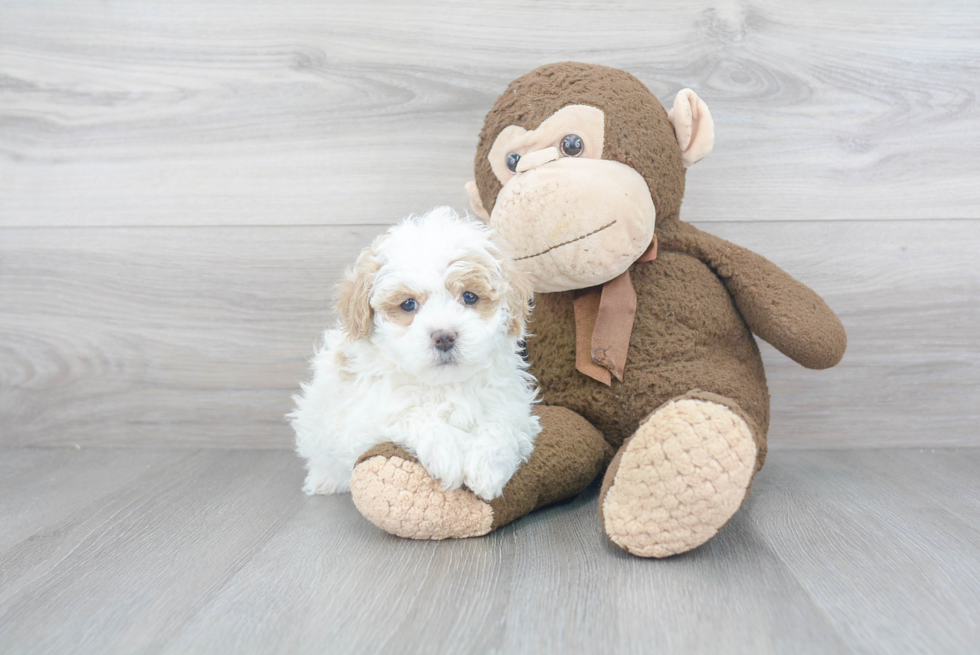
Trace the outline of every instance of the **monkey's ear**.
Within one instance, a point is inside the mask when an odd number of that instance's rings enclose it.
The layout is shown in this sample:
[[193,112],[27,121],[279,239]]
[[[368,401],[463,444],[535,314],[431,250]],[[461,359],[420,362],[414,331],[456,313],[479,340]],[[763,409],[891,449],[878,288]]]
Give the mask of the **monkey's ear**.
[[675,134],[682,152],[682,160],[685,167],[689,167],[709,154],[713,148],[714,142],[714,123],[707,105],[690,89],[682,89],[675,98],[672,109],[668,113],[668,117],[674,127]]
[[369,335],[373,317],[373,311],[370,305],[370,298],[376,274],[381,267],[381,263],[375,252],[374,246],[362,251],[353,267],[347,269],[344,280],[339,286],[335,305],[335,309],[340,316],[341,328],[350,341],[356,341]]
[[465,184],[465,189],[469,198],[472,212],[481,219],[488,222],[490,217],[483,204],[475,181],[470,181]]

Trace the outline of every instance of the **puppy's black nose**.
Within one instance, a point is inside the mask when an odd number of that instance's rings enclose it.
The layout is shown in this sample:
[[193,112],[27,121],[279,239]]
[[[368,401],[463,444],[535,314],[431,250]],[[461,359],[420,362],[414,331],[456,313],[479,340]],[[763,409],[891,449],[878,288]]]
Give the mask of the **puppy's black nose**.
[[436,331],[431,334],[431,337],[436,348],[441,351],[446,352],[453,348],[457,335],[455,332],[447,331]]

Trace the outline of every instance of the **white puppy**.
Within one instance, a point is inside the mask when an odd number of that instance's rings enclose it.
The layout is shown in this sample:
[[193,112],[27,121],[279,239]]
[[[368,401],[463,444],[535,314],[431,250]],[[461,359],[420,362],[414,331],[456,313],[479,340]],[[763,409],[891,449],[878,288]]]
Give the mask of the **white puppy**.
[[312,360],[313,378],[294,399],[297,407],[289,416],[297,437],[297,452],[308,461],[304,492],[326,494],[349,491],[349,480],[357,458],[376,444],[392,441],[416,456],[429,473],[449,490],[464,485],[483,499],[496,498],[521,463],[527,460],[541,426],[531,411],[537,391],[520,353],[531,293],[530,286],[492,239],[492,231],[482,222],[457,216],[450,208],[440,207],[421,217],[411,217],[390,229],[362,252],[338,291],[339,328],[326,331],[323,345]]

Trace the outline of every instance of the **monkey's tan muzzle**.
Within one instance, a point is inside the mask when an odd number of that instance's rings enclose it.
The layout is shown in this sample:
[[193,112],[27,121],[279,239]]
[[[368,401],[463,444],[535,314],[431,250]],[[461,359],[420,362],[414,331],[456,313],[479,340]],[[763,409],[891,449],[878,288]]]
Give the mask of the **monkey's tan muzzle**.
[[[530,276],[535,292],[551,292],[583,288],[601,284],[621,274],[646,251],[653,237],[656,213],[646,182],[634,169],[617,161],[568,157],[554,158],[558,149],[548,148],[523,155],[516,174],[499,193],[489,223],[506,235],[518,265]],[[525,169],[520,170],[526,159],[530,160]]]

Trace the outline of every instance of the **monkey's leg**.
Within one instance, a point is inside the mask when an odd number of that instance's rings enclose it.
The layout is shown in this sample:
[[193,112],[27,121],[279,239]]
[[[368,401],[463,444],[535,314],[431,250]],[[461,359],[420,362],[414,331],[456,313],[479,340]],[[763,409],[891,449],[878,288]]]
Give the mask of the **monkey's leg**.
[[605,475],[599,499],[600,520],[607,536],[615,544],[633,554],[644,557],[664,557],[688,551],[706,542],[718,532],[741,506],[749,491],[753,477],[764,461],[766,446],[751,420],[731,399],[701,391],[692,391],[661,406],[648,417],[618,451]]
[[574,495],[586,488],[606,466],[612,457],[613,450],[598,431],[582,417],[567,408],[540,406],[535,409],[543,427],[528,462],[521,466],[505,487],[502,496],[486,502],[464,488],[446,492],[412,456],[393,444],[383,444],[365,453],[355,466],[350,483],[354,503],[362,515],[384,531],[403,537],[418,539],[439,539],[481,536],[507,524],[538,508]]

